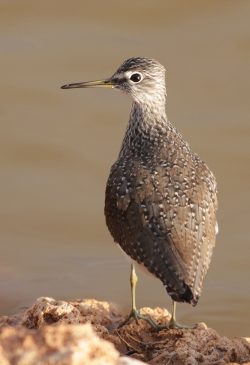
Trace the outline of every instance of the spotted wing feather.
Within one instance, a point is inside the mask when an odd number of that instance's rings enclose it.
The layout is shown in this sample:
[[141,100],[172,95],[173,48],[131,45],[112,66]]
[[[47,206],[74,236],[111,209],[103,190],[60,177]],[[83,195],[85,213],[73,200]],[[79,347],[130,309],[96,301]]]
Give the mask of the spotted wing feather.
[[[172,298],[177,301],[185,301],[196,304],[200,295],[203,281],[209,265],[213,248],[215,243],[215,231],[216,221],[215,212],[217,207],[216,194],[216,185],[213,175],[202,161],[197,158],[193,161],[187,163],[187,168],[179,162],[168,168],[162,164],[148,169],[139,162],[130,165],[130,174],[124,177],[123,170],[119,165],[115,164],[111,172],[106,191],[106,197],[105,212],[107,224],[115,240],[130,257],[143,265],[163,282]],[[129,161],[126,167],[129,168]]]

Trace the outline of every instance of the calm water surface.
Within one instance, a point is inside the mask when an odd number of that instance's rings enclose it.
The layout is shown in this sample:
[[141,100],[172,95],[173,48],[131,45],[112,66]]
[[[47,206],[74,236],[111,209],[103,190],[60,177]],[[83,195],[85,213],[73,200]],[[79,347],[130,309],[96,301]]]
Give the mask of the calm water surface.
[[[60,90],[61,84],[110,76],[124,58],[141,55],[156,58],[166,66],[168,74],[168,116],[215,173],[219,188],[219,214],[220,235],[201,299],[196,309],[186,305],[178,305],[179,320],[189,322],[204,321],[225,335],[249,335],[249,303],[250,299],[249,276],[249,245],[250,197],[249,190],[250,176],[249,111],[250,3],[246,1],[189,1],[158,1],[157,6],[151,1],[123,2],[108,1],[104,3],[79,1],[0,1],[0,47],[1,51],[0,128],[0,314],[14,313],[21,307],[29,305],[39,296],[51,296],[64,299],[91,297],[117,302],[124,311],[128,311],[130,303],[129,280],[129,265],[113,242],[106,228],[103,211],[105,184],[111,165],[116,159],[127,122],[130,105],[129,99],[113,90]],[[138,306],[163,306],[171,308],[171,302],[160,282],[141,273],[138,289]]]

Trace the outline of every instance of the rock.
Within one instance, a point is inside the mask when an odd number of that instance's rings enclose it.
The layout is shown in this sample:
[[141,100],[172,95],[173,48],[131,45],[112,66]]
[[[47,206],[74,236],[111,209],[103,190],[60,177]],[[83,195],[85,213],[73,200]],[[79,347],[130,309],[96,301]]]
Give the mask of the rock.
[[38,328],[48,324],[59,323],[76,324],[89,322],[94,324],[96,326],[101,326],[106,328],[109,330],[117,326],[123,317],[122,316],[114,305],[106,302],[102,302],[95,300],[80,300],[71,302],[61,301],[57,301],[51,298],[38,298],[34,305],[23,314],[19,321],[22,325],[28,328]]
[[42,363],[43,364],[56,364],[60,365],[77,364],[117,364],[119,356],[118,352],[114,348],[109,342],[101,340],[94,332],[89,324],[81,325],[71,325],[61,324],[58,326],[45,326],[37,330],[30,330],[24,327],[22,328],[6,327],[2,328],[0,333],[1,339],[1,348],[2,360],[0,356],[0,364],[30,365]]
[[115,365],[132,364],[137,365],[137,363],[129,362],[125,359],[119,357],[119,353],[112,344],[99,338],[94,332],[90,324],[78,325],[60,324],[56,326],[44,326],[36,330],[30,330],[24,327],[19,328],[11,327],[3,327],[0,331],[1,344],[0,351],[0,365],[36,365],[40,364],[49,365],[101,365],[106,364]]
[[[69,302],[63,301],[57,301],[51,298],[39,298],[32,307],[14,316],[9,317],[5,316],[0,317],[0,365],[7,365],[77,365],[92,364],[138,365],[145,361],[153,365],[164,364],[183,365],[214,364],[221,365],[229,363],[242,363],[250,361],[250,339],[239,338],[231,339],[219,335],[215,330],[208,328],[202,323],[198,324],[196,329],[188,330],[165,329],[158,332],[151,328],[147,322],[139,319],[138,323],[132,320],[121,328],[116,328],[124,319],[115,306],[109,303],[92,300],[81,300]],[[142,313],[150,315],[161,324],[169,322],[170,317],[168,311],[160,308],[153,309],[143,308]],[[127,354],[131,357],[121,356]]]
[[131,323],[127,328],[123,327],[119,332],[121,337],[133,348],[136,349],[135,356],[139,359],[150,362],[150,364],[176,364],[181,365],[216,364],[220,365],[230,363],[228,362],[242,363],[250,361],[250,343],[245,339],[241,338],[229,339],[223,336],[219,336],[217,332],[202,323],[197,325],[197,328],[190,330],[163,330],[157,333],[149,329],[139,330]]

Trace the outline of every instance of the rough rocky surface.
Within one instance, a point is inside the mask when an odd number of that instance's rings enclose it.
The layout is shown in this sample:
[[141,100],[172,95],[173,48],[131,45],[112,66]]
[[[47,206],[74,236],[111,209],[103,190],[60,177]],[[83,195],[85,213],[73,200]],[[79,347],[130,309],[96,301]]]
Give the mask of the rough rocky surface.
[[[101,302],[94,300],[81,300],[72,302],[58,301],[51,298],[39,298],[32,307],[14,316],[9,317],[5,316],[0,317],[0,365],[88,365],[139,365],[143,361],[153,365],[159,364],[190,365],[207,364],[220,365],[231,363],[241,364],[250,362],[250,339],[239,338],[229,339],[220,335],[212,329],[201,323],[193,330],[162,330],[158,332],[152,329],[146,322],[141,320],[137,323],[132,320],[121,328],[116,328],[124,319],[115,306],[106,302]],[[160,323],[167,323],[170,318],[169,314],[166,310],[158,308],[154,309],[144,308],[142,312],[151,316]]]

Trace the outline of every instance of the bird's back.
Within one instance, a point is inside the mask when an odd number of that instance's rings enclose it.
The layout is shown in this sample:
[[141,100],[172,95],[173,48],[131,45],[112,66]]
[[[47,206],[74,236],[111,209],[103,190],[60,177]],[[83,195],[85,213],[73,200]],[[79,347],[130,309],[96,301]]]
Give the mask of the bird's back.
[[106,189],[105,208],[105,213],[107,225],[114,239],[132,259],[142,264],[152,273],[162,281],[171,297],[176,301],[183,301],[196,304],[200,295],[203,281],[210,263],[212,251],[215,243],[216,227],[216,219],[215,214],[217,206],[215,178],[204,162],[195,154],[191,152],[189,146],[171,124],[167,121],[167,128],[153,139],[139,133],[135,134],[132,141],[128,130],[117,162],[112,166]]

